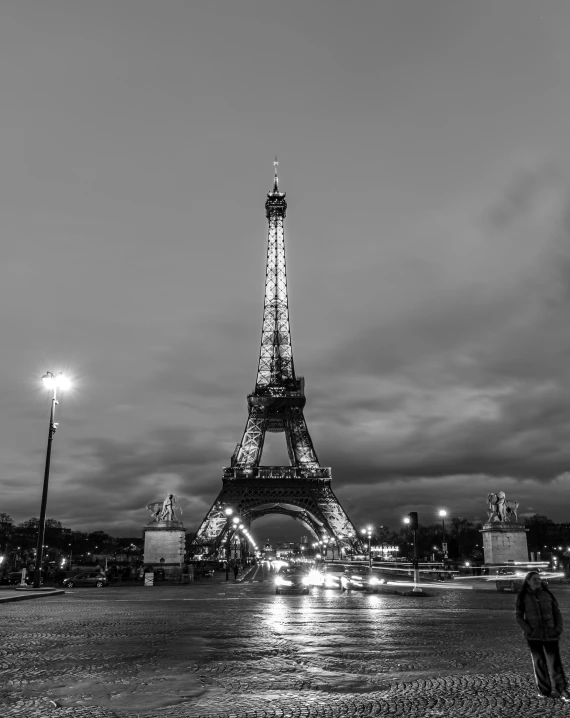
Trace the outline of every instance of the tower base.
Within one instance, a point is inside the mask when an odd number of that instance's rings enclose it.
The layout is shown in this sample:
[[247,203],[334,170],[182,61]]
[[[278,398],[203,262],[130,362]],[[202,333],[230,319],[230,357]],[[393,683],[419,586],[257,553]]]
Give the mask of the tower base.
[[163,568],[166,576],[177,574],[180,572],[184,560],[185,544],[185,530],[181,521],[158,521],[147,525],[143,528],[144,544],[144,565],[151,565],[155,568]]
[[484,554],[484,561],[486,565],[504,564],[510,562],[528,562],[529,558],[526,534],[528,530],[523,524],[513,523],[494,522],[484,524],[481,530]]
[[224,469],[223,487],[212,507],[200,526],[195,539],[196,546],[206,547],[210,555],[217,553],[231,528],[224,508],[231,507],[242,523],[248,527],[256,520],[267,514],[284,514],[300,522],[319,541],[324,534],[331,537],[338,549],[351,550],[359,546],[359,539],[355,529],[331,488],[330,467],[306,468],[302,467],[274,466],[270,467],[256,467],[250,470],[230,468]]

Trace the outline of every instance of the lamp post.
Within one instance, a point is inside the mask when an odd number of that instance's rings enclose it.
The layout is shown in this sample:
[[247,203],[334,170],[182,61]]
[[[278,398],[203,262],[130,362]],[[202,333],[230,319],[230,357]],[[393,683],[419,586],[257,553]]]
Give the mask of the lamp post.
[[439,511],[439,515],[442,520],[442,552],[443,556],[442,561],[447,557],[447,547],[445,541],[445,518],[447,514],[447,511],[443,509]]
[[419,566],[418,551],[417,538],[416,534],[419,527],[417,512],[411,512],[408,516],[403,519],[404,523],[412,530],[413,538],[413,559],[414,581],[414,587],[412,590],[412,594],[423,593],[422,588],[418,586],[419,582]]
[[362,529],[362,533],[366,536],[367,536],[368,542],[369,566],[372,567],[371,541],[372,531],[372,526],[368,526],[364,529]]
[[246,530],[244,524],[240,523],[238,527],[241,533],[240,532],[239,537],[240,561],[241,565],[244,565],[244,559],[246,551],[247,542],[243,539],[246,534]]
[[233,509],[230,507],[225,507],[226,521],[226,543],[225,547],[226,561],[226,581],[229,580],[229,563],[231,554],[230,535],[230,518],[233,513]]
[[58,403],[57,398],[57,388],[63,390],[70,387],[71,381],[60,372],[56,375],[48,371],[42,378],[45,387],[53,392],[51,403],[50,420],[45,465],[42,497],[39,521],[34,578],[34,588],[40,588],[41,570],[43,559],[43,552],[45,528],[51,452],[52,440],[57,428],[57,424],[54,420],[55,416],[55,408]]
[[[234,564],[237,556],[237,542],[238,538],[237,534],[238,526],[240,520],[236,515],[232,519],[233,528],[233,532],[232,536],[234,545]],[[231,556],[231,545],[230,547],[230,558]],[[228,573],[229,568],[228,566],[227,573]]]
[[323,541],[324,547],[323,545],[324,551],[325,559],[329,560],[328,559],[329,537],[327,535],[323,535]]
[[378,528],[380,529],[381,545],[381,561],[383,561],[385,557],[384,546],[384,533],[385,527],[386,526],[382,525]]

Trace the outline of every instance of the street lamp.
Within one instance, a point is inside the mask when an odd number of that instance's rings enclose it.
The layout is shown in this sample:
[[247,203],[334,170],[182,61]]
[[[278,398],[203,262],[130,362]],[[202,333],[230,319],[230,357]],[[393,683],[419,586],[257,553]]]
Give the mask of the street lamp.
[[409,526],[412,531],[413,537],[413,555],[414,583],[414,587],[412,590],[412,595],[415,594],[423,593],[422,589],[418,586],[419,582],[419,565],[418,552],[417,531],[419,527],[418,513],[414,511],[409,513],[408,516],[403,519],[404,523]]
[[439,511],[439,515],[442,520],[442,551],[444,560],[447,556],[447,547],[445,543],[445,518],[447,515],[447,511],[443,509]]
[[325,559],[329,559],[328,558],[329,539],[328,535],[323,535],[323,544]]
[[231,555],[230,534],[230,518],[233,513],[233,509],[230,507],[225,507],[226,523],[226,532],[227,530],[225,551],[226,557],[226,581],[229,580],[229,563]]
[[58,403],[57,398],[57,389],[65,390],[71,386],[71,381],[60,372],[56,375],[49,371],[41,378],[46,389],[53,390],[51,405],[49,429],[45,465],[42,497],[38,530],[38,534],[34,578],[34,588],[40,588],[41,570],[43,559],[43,551],[49,478],[52,440],[57,428],[57,424],[54,420],[55,414],[55,407]]
[[371,568],[372,564],[371,543],[372,530],[372,526],[368,526],[364,529],[362,529],[362,534],[367,535],[368,541],[369,565]]
[[384,535],[385,527],[386,526],[382,525],[378,528],[380,529],[381,545],[381,561],[385,560],[384,541]]

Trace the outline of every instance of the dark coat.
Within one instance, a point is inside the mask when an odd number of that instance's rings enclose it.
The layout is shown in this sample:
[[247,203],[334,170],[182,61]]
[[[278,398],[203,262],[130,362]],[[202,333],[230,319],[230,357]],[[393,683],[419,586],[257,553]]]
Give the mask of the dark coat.
[[561,613],[555,598],[548,590],[541,589],[536,592],[528,591],[517,596],[516,607],[516,620],[523,630],[526,640],[558,641],[563,629],[563,622]]

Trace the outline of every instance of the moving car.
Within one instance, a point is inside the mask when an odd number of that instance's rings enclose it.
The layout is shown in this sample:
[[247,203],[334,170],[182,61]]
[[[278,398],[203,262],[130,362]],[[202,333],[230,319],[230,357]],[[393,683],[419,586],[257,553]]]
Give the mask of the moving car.
[[508,588],[512,592],[518,592],[522,587],[526,575],[529,570],[538,572],[544,584],[548,585],[549,580],[555,583],[564,578],[564,573],[549,570],[541,567],[527,566],[522,565],[514,567],[501,567],[498,571],[495,583],[497,591],[501,592]]
[[84,586],[92,586],[100,588],[109,585],[109,581],[105,576],[98,572],[86,572],[64,579],[62,583],[63,587],[70,588]]
[[310,594],[310,580],[306,571],[296,566],[287,567],[282,567],[275,579],[275,593],[278,595],[282,593],[295,593]]
[[374,593],[378,593],[378,586],[386,583],[386,580],[378,577],[374,574],[371,568],[367,566],[355,566],[346,569],[344,573],[340,576],[340,584],[341,590],[357,590],[366,591]]
[[326,588],[341,588],[340,580],[345,570],[345,566],[341,564],[328,564],[324,566],[324,571],[322,574],[322,580],[321,584]]

